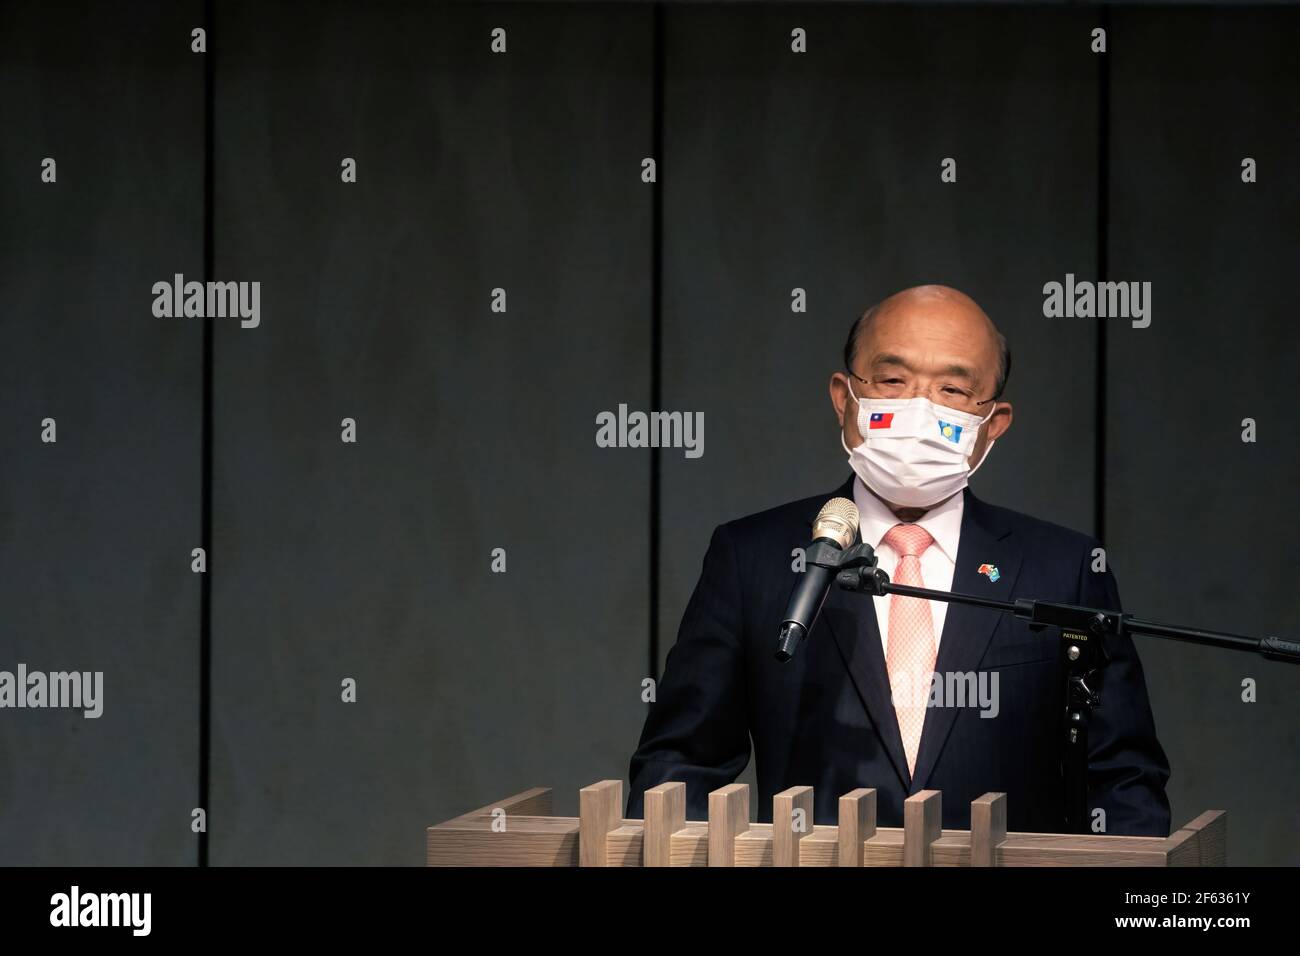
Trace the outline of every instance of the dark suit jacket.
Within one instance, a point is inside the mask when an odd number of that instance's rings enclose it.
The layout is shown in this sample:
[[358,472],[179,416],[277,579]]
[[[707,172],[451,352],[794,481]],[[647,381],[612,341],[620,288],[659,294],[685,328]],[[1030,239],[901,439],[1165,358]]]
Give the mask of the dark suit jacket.
[[[735,780],[749,762],[752,738],[758,785],[758,820],[771,821],[773,794],[796,785],[814,786],[814,822],[834,824],[839,796],[859,787],[876,787],[879,826],[901,826],[903,799],[925,788],[942,790],[943,827],[968,829],[971,801],[992,790],[1008,793],[1008,829],[1047,833],[1064,829],[1059,731],[1063,701],[1057,654],[1059,630],[1031,631],[1027,623],[997,611],[954,604],[948,605],[935,672],[998,672],[999,714],[982,719],[979,708],[932,707],[927,711],[914,777],[908,774],[871,597],[832,588],[816,624],[792,661],[781,665],[774,658],[776,639],[794,581],[792,549],[808,546],[813,518],[830,496],[852,497],[852,479],[838,490],[723,524],[715,530],[631,764],[627,817],[643,817],[644,790],[669,780],[687,783],[687,819],[706,820],[708,792]],[[1113,574],[1092,572],[1094,538],[980,501],[967,489],[952,590],[1011,600],[1019,597],[1121,610]],[[1167,836],[1171,820],[1165,788],[1170,769],[1156,735],[1142,669],[1130,638],[1114,640],[1089,735],[1089,808],[1104,808],[1107,833]],[[996,583],[977,571],[981,563],[995,564],[1001,573]]]

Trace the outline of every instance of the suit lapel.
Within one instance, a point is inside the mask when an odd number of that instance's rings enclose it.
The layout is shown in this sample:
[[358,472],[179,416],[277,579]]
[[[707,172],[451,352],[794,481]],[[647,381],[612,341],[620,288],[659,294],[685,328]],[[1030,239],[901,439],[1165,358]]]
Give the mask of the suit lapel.
[[[909,776],[899,728],[892,702],[876,613],[871,596],[844,591],[833,585],[823,606],[820,619],[831,632],[852,681],[898,777],[904,788],[908,786]],[[853,498],[853,477],[829,497]],[[819,501],[812,513],[807,516],[810,527],[823,501]]]
[[[1009,529],[996,520],[994,513],[966,489],[960,537],[952,588],[953,592],[1010,600],[1022,561],[1021,551]],[[983,657],[1003,613],[995,610],[950,603],[947,608],[935,669],[937,674],[974,672]],[[957,716],[957,707],[944,706],[928,708],[917,757],[914,791],[925,787],[944,747]],[[996,583],[979,571],[980,565],[995,565],[1000,575]]]
[[908,788],[909,778],[900,730],[891,697],[878,623],[872,596],[844,591],[833,586],[822,609],[822,617],[831,632],[854,685],[867,711],[873,726],[903,787]]

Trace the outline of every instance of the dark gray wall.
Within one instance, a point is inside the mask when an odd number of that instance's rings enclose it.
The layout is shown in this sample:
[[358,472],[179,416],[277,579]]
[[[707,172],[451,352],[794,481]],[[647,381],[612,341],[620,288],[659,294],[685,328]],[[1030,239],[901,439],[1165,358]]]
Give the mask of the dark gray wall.
[[[1152,281],[1153,322],[1144,330],[1111,321],[1108,336],[1106,471],[1107,544],[1126,605],[1150,618],[1253,634],[1300,635],[1297,589],[1300,461],[1291,409],[1297,386],[1295,358],[1300,348],[1292,288],[1300,266],[1300,72],[1293,41],[1300,33],[1300,11],[1117,12],[1114,18],[1110,230],[1110,277]],[[1174,769],[1169,789],[1176,821],[1212,806],[1229,810],[1231,860],[1300,864],[1300,822],[1293,810],[1300,795],[1300,669],[1230,652],[1139,639],[1161,736]],[[1243,157],[1257,160],[1260,181],[1249,185],[1240,180]],[[1257,703],[1242,702],[1242,680],[1257,681]],[[1257,442],[1242,443],[1245,418],[1257,421]]]
[[[649,153],[647,11],[620,9],[431,12],[350,4],[306,19],[297,4],[222,4],[217,123],[216,262],[219,276],[263,280],[263,326],[220,328],[216,347],[212,853],[214,863],[423,863],[423,827],[534,785],[555,786],[559,805],[576,813],[578,787],[623,773],[643,715],[639,682],[646,674],[648,469],[645,451],[599,450],[594,419],[601,409],[648,405],[650,190],[638,181],[639,158]],[[491,27],[506,24],[510,55],[494,58],[486,48]],[[341,158],[357,159],[358,183],[340,182]],[[357,420],[357,443],[340,441],[342,418]],[[507,313],[489,311],[493,288],[506,289]],[[343,678],[357,680],[357,703],[340,702]],[[506,549],[506,573],[490,573],[492,549]]]
[[[199,578],[190,571],[190,550],[200,544],[201,327],[196,322],[153,317],[153,282],[202,271],[202,63],[188,51],[197,3],[152,4],[131,24],[105,4],[64,4],[56,15],[47,3],[0,4],[0,94],[4,118],[0,152],[0,601],[0,670],[103,671],[103,716],[56,710],[0,710],[0,864],[193,864],[197,858],[190,813],[199,803]],[[57,443],[41,443],[41,420],[56,419]],[[43,158],[56,160],[57,182],[40,181]]]
[[[1296,341],[1279,278],[1295,273],[1297,72],[1283,58],[1294,12],[1112,11],[1108,117],[1088,36],[1099,15],[1076,8],[670,6],[666,16],[660,184],[642,184],[639,162],[654,151],[654,12],[645,5],[301,5],[217,0],[214,32],[214,278],[262,282],[262,327],[217,319],[214,340],[210,851],[212,863],[420,863],[423,826],[532,785],[555,786],[559,810],[573,812],[580,785],[625,774],[644,713],[639,683],[650,671],[650,528],[660,527],[658,658],[667,653],[714,524],[836,485],[847,472],[825,390],[850,320],[874,300],[914,282],[943,281],[974,294],[1012,339],[1015,424],[973,483],[985,498],[1091,532],[1099,514],[1127,607],[1146,616],[1249,631],[1300,634],[1289,590],[1297,460],[1286,414]],[[198,801],[199,592],[187,558],[199,535],[201,324],[150,315],[152,281],[202,271],[203,60],[187,51],[199,5],[136,6],[129,25],[52,16],[36,2],[0,6],[0,91],[9,124],[2,155],[4,469],[0,471],[0,663],[106,669],[108,708],[99,722],[57,713],[0,712],[0,862],[192,863],[188,812]],[[1176,823],[1209,806],[1231,811],[1233,862],[1296,862],[1297,674],[1240,656],[1142,641],[1159,728],[1172,761]],[[596,413],[652,405],[653,190],[663,199],[661,408],[705,413],[705,457],[664,450],[656,504],[647,451],[595,447]],[[1104,378],[1098,379],[1099,321],[1043,319],[1042,283],[1099,269],[1099,184],[1105,184],[1109,276],[1156,283],[1152,328],[1106,327]],[[60,185],[39,184],[41,156],[60,157]],[[59,417],[60,444],[40,445],[39,420]],[[486,51],[493,26],[509,29],[508,57]],[[1242,155],[1260,160],[1260,184],[1239,183]],[[809,54],[788,53],[791,26],[809,30]],[[1240,703],[1241,678],[1259,680],[1259,704]],[[358,160],[359,183],[339,182],[342,157]],[[1239,442],[1245,416],[1260,421],[1257,444]],[[939,162],[957,159],[958,184],[940,183]],[[790,312],[792,288],[808,290],[808,313]],[[339,441],[343,417],[357,420],[357,444]],[[488,309],[494,287],[508,293],[506,314]],[[495,547],[507,549],[506,574],[489,569]],[[357,703],[339,700],[346,677],[358,681]]]

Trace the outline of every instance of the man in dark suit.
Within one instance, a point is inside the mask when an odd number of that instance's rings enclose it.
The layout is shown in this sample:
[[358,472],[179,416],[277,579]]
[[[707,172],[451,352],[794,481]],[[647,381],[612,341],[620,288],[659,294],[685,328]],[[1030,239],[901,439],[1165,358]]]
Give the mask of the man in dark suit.
[[[966,480],[1012,422],[1012,407],[1000,399],[1011,364],[1006,342],[979,306],[955,289],[927,286],[902,291],[867,311],[854,325],[844,349],[845,370],[831,376],[830,393],[854,475],[840,488],[721,525],[715,530],[630,767],[629,817],[643,817],[645,790],[666,781],[686,782],[688,819],[707,819],[707,794],[737,778],[755,752],[760,822],[771,821],[772,795],[797,784],[814,786],[814,822],[835,824],[839,796],[861,786],[876,788],[879,825],[901,827],[904,798],[926,788],[942,790],[943,827],[969,829],[970,801],[989,791],[1007,792],[1010,830],[1051,832],[1065,829],[1059,727],[1064,704],[1056,628],[1032,631],[1025,622],[994,610],[897,596],[873,597],[832,588],[809,636],[790,662],[774,660],[775,642],[797,574],[792,553],[810,542],[812,520],[830,497],[851,498],[860,510],[860,534],[894,582],[1011,600],[1025,598],[1121,610],[1117,587],[1096,539],[981,501],[970,492]],[[1167,836],[1169,831],[1168,764],[1156,734],[1140,662],[1129,637],[1107,643],[1110,658],[1089,732],[1089,821],[1094,832]]]

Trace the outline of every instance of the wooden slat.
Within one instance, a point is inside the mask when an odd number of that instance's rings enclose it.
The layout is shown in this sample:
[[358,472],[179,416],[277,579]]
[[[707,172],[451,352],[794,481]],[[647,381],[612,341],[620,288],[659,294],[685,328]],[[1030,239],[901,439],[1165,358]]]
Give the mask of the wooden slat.
[[735,838],[749,828],[749,786],[745,784],[730,784],[712,791],[709,795],[708,810],[709,814],[708,829],[708,866],[736,866]]
[[882,828],[878,827],[874,836],[863,842],[863,851],[864,867],[896,867],[904,865],[904,831],[900,828]]
[[427,830],[426,866],[498,866],[565,867],[578,865],[578,821],[573,818],[519,816],[510,818],[505,832],[491,830],[491,816],[482,815],[472,820],[464,816]]
[[996,851],[998,846],[1005,841],[1007,834],[1007,798],[1005,793],[987,793],[971,802],[971,824],[969,848],[969,866],[991,867],[996,865]]
[[671,865],[671,835],[685,827],[686,785],[682,782],[668,782],[646,790],[644,802],[645,823],[644,828],[644,865],[648,867],[666,867]]
[[492,814],[497,809],[503,810],[506,815],[550,816],[553,812],[553,788],[535,787],[518,793],[506,798],[476,809],[446,822],[451,823],[465,818]]
[[639,822],[617,827],[609,832],[606,839],[606,867],[639,867],[643,865],[643,850],[644,828]]
[[794,867],[799,865],[799,845],[804,836],[811,831],[814,825],[813,814],[814,798],[813,787],[797,786],[775,794],[773,800],[773,865],[780,867]]
[[695,866],[704,867],[709,865],[709,827],[704,824],[689,825],[685,828],[673,834],[671,840],[671,867],[690,867]]
[[876,827],[877,794],[874,788],[858,788],[839,798],[838,841],[838,866],[859,867],[863,865],[863,842],[874,836]]
[[1027,833],[1012,832],[997,850],[997,866],[1167,866],[1167,838],[1089,834]]
[[922,790],[904,800],[904,867],[930,866],[930,846],[941,834],[941,793],[937,790]]
[[769,867],[773,865],[773,833],[771,824],[752,824],[745,832],[737,835],[734,842],[736,867]]
[[581,789],[579,805],[579,865],[585,867],[604,867],[607,861],[606,845],[609,832],[621,825],[622,793],[622,780],[605,780]]
[[1169,866],[1226,866],[1227,815],[1224,811],[1214,810],[1203,813],[1170,836],[1166,848]]
[[826,825],[813,826],[812,832],[804,836],[799,845],[799,867],[838,867],[839,846],[838,827]]
[[1030,832],[1014,832],[1008,832],[1006,844],[1021,848],[1031,847],[1044,848],[1067,852],[1071,849],[1087,849],[1110,848],[1120,852],[1143,852],[1162,851],[1167,843],[1167,838],[1135,836]]
[[1015,866],[1052,867],[1058,866],[1083,867],[1099,866],[1106,867],[1134,866],[1141,867],[1163,867],[1167,865],[1167,854],[1159,849],[1143,852],[1129,852],[1099,847],[1090,849],[1081,847],[1021,847],[1008,842],[998,849],[998,866],[1010,867]]
[[938,839],[931,844],[929,866],[934,867],[967,867],[971,865],[970,833],[966,831],[952,831],[944,830]]

